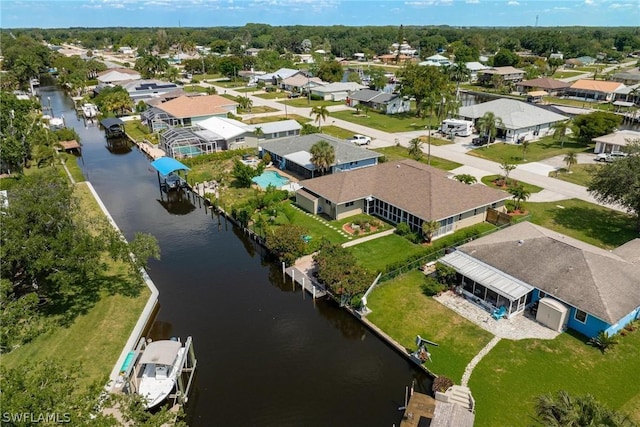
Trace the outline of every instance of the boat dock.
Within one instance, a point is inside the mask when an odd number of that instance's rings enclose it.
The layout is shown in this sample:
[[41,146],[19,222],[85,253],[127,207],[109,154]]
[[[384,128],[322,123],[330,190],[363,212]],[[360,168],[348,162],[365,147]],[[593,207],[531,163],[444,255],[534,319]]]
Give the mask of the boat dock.
[[292,285],[295,288],[296,283],[312,295],[314,299],[323,297],[327,295],[327,292],[324,286],[317,281],[313,276],[313,263],[312,256],[306,256],[299,259],[294,266],[286,268],[285,267],[284,263],[282,263],[283,275],[285,281],[290,276]]

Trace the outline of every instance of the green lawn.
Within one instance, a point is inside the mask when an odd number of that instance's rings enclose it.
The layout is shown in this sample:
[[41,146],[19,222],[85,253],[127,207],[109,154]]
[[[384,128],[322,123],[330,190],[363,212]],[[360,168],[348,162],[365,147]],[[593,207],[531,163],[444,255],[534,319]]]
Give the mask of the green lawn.
[[[387,161],[391,161],[400,160],[413,157],[410,156],[406,147],[398,146],[392,146],[390,147],[379,148],[374,150],[384,155]],[[461,164],[451,161],[433,156],[431,156],[430,166],[449,171],[462,166]],[[418,161],[428,164],[428,160],[426,154]]]
[[503,339],[477,366],[471,377],[469,385],[476,400],[476,426],[531,426],[535,396],[564,389],[574,395],[591,394],[598,400],[613,409],[625,408],[636,421],[640,421],[640,387],[637,380],[640,369],[640,329],[624,337],[620,337],[620,343],[605,355],[595,348],[586,344],[583,338],[564,333],[553,341],[533,340],[512,341]]
[[[119,263],[110,263],[110,269],[105,274],[103,281],[108,288],[115,286],[123,288],[130,287],[132,291],[130,296],[115,292],[102,292],[100,300],[95,303],[85,306],[86,312],[77,316],[68,326],[54,326],[51,331],[38,337],[33,341],[7,354],[2,356],[2,364],[7,368],[11,368],[27,361],[38,361],[47,358],[55,358],[70,366],[74,363],[81,362],[83,371],[82,382],[73,389],[80,389],[89,384],[106,378],[116,362],[150,294],[147,288],[140,283],[130,283],[123,264]],[[83,213],[90,216],[101,215],[101,211],[85,184],[75,186],[75,194],[80,198]]]
[[531,215],[529,220],[534,223],[569,236],[606,249],[613,249],[639,236],[635,228],[635,221],[632,216],[597,205],[576,199],[539,203],[525,202],[525,208]]
[[[514,186],[519,184],[523,186],[526,190],[532,194],[537,193],[543,190],[543,188],[535,185],[520,181],[510,178],[509,181],[510,185]],[[484,177],[480,180],[486,185],[498,189],[504,190],[505,188],[497,186],[493,181],[497,180],[499,178],[503,175],[489,175]]]
[[265,99],[286,99],[286,93],[279,91],[277,92],[267,92],[256,94],[254,94],[254,96]]
[[266,106],[252,106],[250,110],[250,111],[240,109],[239,107],[238,112],[240,114],[257,114],[264,113],[280,111],[272,107]]
[[307,123],[310,119],[306,117],[293,114],[289,114],[287,115],[280,115],[257,117],[253,117],[247,120],[246,123],[253,124],[266,123],[279,121],[291,119],[298,121],[300,123]]
[[190,93],[207,93],[209,89],[209,88],[204,87],[197,84],[192,84],[188,85],[184,85],[183,88],[184,91]]
[[287,99],[287,94],[281,94],[280,98],[283,99],[279,102],[286,104],[290,106],[304,108],[308,107],[323,106],[327,107],[337,105],[342,105],[342,102],[337,101],[323,100],[313,100],[309,101],[306,97],[302,97],[291,99]]
[[565,141],[562,149],[560,142],[550,137],[545,137],[540,140],[529,143],[525,156],[526,162],[523,158],[523,146],[519,144],[495,143],[468,151],[467,154],[487,159],[499,163],[507,161],[513,164],[518,164],[530,162],[535,162],[559,155],[566,155],[569,151],[582,152],[591,152],[593,149],[593,145],[586,145],[572,141]]
[[429,125],[435,125],[439,123],[435,117],[430,117],[425,119],[416,117],[414,113],[387,115],[373,111],[369,111],[366,116],[358,113],[354,110],[344,110],[331,113],[330,117],[340,119],[390,133],[424,130]]
[[563,71],[558,71],[552,75],[552,78],[557,79],[561,79],[585,74],[585,72],[579,71],[569,71],[561,70]]
[[[439,347],[429,347],[433,362],[426,362],[427,368],[438,375],[443,375],[452,379],[455,383],[459,384],[466,365],[492,338],[490,334],[462,317],[457,315],[433,299],[423,294],[421,286],[426,276],[420,271],[416,270],[405,274],[383,284],[374,290],[368,298],[368,306],[373,312],[366,317],[373,323],[410,351],[416,350],[415,341],[417,335],[439,344]],[[473,389],[474,397],[478,393]]]
[[322,133],[341,139],[346,139],[350,138],[355,134],[351,131],[337,126],[330,125],[332,126],[322,126]]
[[[291,206],[288,201],[283,208],[283,215],[279,215],[276,221],[275,225],[281,225],[290,223],[302,226],[307,230],[312,239],[309,245],[309,253],[315,251],[324,237],[333,243],[341,244],[349,240],[348,238],[343,236],[320,221],[321,217],[314,215],[307,215],[306,212]],[[330,222],[323,219],[325,223]]]
[[140,120],[134,120],[125,122],[125,132],[132,138],[136,141],[141,141],[146,139],[155,144],[157,144],[157,138],[155,134],[151,134],[148,128],[142,124]]
[[551,172],[549,176],[568,182],[587,187],[591,180],[595,170],[604,166],[603,165],[597,164],[578,164],[571,166],[570,173],[565,167],[556,172]]
[[407,239],[396,234],[391,235],[368,241],[349,248],[350,250],[358,260],[358,263],[366,269],[373,272],[379,272],[385,269],[386,266],[403,260],[415,254],[425,252],[425,248],[420,245],[412,243]]

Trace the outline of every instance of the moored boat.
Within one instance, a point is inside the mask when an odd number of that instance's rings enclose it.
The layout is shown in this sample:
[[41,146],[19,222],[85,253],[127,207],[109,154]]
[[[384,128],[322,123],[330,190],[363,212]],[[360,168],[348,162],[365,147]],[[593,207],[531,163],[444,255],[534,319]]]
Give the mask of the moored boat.
[[86,118],[90,119],[96,117],[98,112],[97,106],[94,104],[89,103],[85,103],[82,107],[83,114]]
[[187,351],[180,341],[175,340],[160,340],[149,343],[144,350],[138,363],[140,367],[141,376],[139,379],[138,393],[145,399],[147,408],[150,409],[155,407],[164,402],[176,386],[177,377],[181,374],[182,368],[184,367]]

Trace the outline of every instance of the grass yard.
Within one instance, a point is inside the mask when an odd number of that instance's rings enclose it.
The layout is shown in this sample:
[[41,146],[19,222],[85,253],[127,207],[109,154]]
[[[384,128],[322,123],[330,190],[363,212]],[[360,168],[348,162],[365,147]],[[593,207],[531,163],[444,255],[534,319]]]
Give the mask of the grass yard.
[[[378,233],[389,229],[393,227],[391,224],[387,223],[380,219],[376,217],[362,213],[357,215],[352,216],[339,220],[330,221],[330,224],[340,229],[346,224],[348,224],[359,221],[374,222],[378,223],[379,226],[375,233],[366,233],[366,235]],[[364,234],[360,236],[364,236]]]
[[288,99],[286,94],[282,95],[282,99],[280,102],[289,106],[304,108],[308,107],[323,106],[327,107],[337,105],[342,105],[342,102],[338,101],[322,100],[311,100],[310,103],[306,97],[301,97],[292,99]]
[[468,151],[467,154],[487,159],[499,163],[507,161],[513,164],[519,164],[531,162],[535,162],[560,155],[566,155],[569,151],[582,152],[593,152],[593,145],[586,146],[586,145],[572,141],[565,141],[562,149],[560,142],[550,137],[545,137],[540,140],[530,143],[525,155],[526,161],[523,158],[523,149],[521,144],[495,143]]
[[581,71],[570,71],[562,70],[560,71],[556,71],[552,76],[553,79],[561,79],[585,74],[585,72]]
[[371,110],[367,115],[357,113],[355,110],[344,110],[342,111],[331,112],[330,116],[339,119],[369,127],[379,130],[391,133],[423,130],[429,125],[435,125],[439,123],[435,117],[430,117],[426,119],[416,117],[414,113],[389,115],[379,113]]
[[[407,147],[394,146],[376,149],[376,151],[384,155],[387,161],[392,161],[405,159],[409,158],[414,159],[409,155]],[[461,164],[449,160],[431,156],[431,166],[448,171],[462,166]],[[428,163],[426,154],[419,161],[426,164]]]
[[338,231],[330,228],[326,225],[329,221],[323,220],[324,223],[319,220],[321,217],[314,215],[307,215],[306,212],[299,209],[286,202],[282,210],[285,215],[279,215],[274,225],[293,224],[299,225],[307,230],[312,239],[309,245],[309,254],[316,250],[323,238],[327,239],[333,243],[340,244],[348,241],[348,238],[341,236]]
[[[117,360],[150,294],[147,288],[143,286],[141,280],[137,283],[132,283],[126,273],[124,264],[109,262],[110,267],[101,280],[106,285],[98,301],[82,306],[83,312],[74,318],[68,326],[54,326],[51,331],[40,336],[30,343],[2,356],[2,365],[9,369],[27,361],[38,361],[47,358],[56,358],[63,364],[70,366],[78,362],[82,363],[83,374],[80,378],[82,382],[72,388],[80,389],[91,383],[106,379]],[[103,215],[86,185],[80,184],[75,187],[75,193],[80,199],[83,214],[91,216]],[[124,293],[115,291],[116,288],[130,291]]]
[[396,234],[391,235],[368,241],[348,248],[358,260],[359,265],[372,272],[378,272],[384,270],[386,266],[403,260],[415,254],[426,251],[424,247],[420,245],[412,243],[407,239]]
[[[443,306],[432,298],[423,294],[421,286],[426,278],[421,271],[416,270],[405,274],[383,284],[374,290],[368,298],[368,307],[373,311],[366,318],[392,337],[410,351],[415,350],[415,340],[417,335],[437,343],[439,347],[430,347],[432,362],[425,363],[428,369],[437,374],[447,376],[459,385],[465,367],[472,359],[491,339],[492,335]],[[479,393],[473,388],[474,397]],[[494,395],[488,394],[487,398],[492,399]]]
[[257,94],[254,94],[254,96],[265,99],[269,99],[273,100],[278,99],[286,99],[286,93],[279,91],[275,92],[265,92]]
[[150,133],[148,128],[142,124],[140,120],[133,120],[125,122],[125,131],[127,135],[136,141],[141,141],[145,139],[157,145],[157,135]]
[[207,93],[209,90],[209,88],[204,87],[197,84],[192,84],[188,85],[183,85],[183,90],[188,93]]
[[250,110],[249,111],[245,110],[239,108],[238,111],[239,114],[256,114],[273,112],[280,111],[272,107],[266,106],[252,106]]
[[[510,185],[514,185],[521,184],[528,192],[532,193],[537,193],[543,190],[543,188],[535,185],[520,181],[510,178],[509,181]],[[492,182],[502,177],[502,175],[490,175],[482,177],[481,182],[490,187],[502,190],[506,189],[498,186]]]
[[322,126],[322,133],[341,139],[346,139],[350,138],[355,134],[351,131],[337,126],[330,125],[332,126]]
[[605,354],[585,343],[584,338],[564,333],[553,341],[533,340],[512,341],[503,340],[476,366],[469,383],[477,403],[476,416],[476,426],[531,426],[535,397],[540,394],[564,390],[576,395],[591,394],[598,400],[613,409],[625,409],[636,422],[640,422],[640,386],[637,381],[640,364],[640,329],[624,337],[620,337],[620,343]]
[[253,117],[245,121],[249,124],[254,124],[267,123],[286,120],[292,119],[297,121],[300,123],[305,123],[310,120],[306,117],[293,114],[288,114],[287,116],[283,115],[268,116],[258,117]]
[[605,249],[613,249],[637,237],[638,233],[635,229],[635,221],[632,216],[597,205],[576,199],[569,199],[556,202],[547,202],[543,203],[525,202],[525,208],[531,215],[529,220],[534,223],[569,236]]
[[591,181],[594,171],[604,166],[600,164],[577,164],[572,166],[571,165],[570,174],[565,167],[559,170],[560,171],[550,173],[551,177],[583,186],[587,187]]

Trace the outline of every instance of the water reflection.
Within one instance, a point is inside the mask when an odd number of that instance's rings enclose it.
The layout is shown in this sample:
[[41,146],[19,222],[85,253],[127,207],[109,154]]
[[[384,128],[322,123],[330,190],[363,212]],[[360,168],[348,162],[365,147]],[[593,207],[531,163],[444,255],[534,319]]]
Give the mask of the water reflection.
[[133,144],[126,138],[107,138],[105,148],[106,146],[107,150],[113,154],[118,155],[127,154],[132,151]]
[[195,210],[195,206],[191,201],[186,193],[186,190],[181,189],[177,189],[172,191],[166,191],[160,190],[160,199],[156,199],[171,215],[186,215]]

